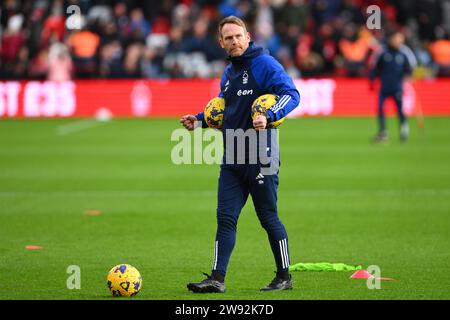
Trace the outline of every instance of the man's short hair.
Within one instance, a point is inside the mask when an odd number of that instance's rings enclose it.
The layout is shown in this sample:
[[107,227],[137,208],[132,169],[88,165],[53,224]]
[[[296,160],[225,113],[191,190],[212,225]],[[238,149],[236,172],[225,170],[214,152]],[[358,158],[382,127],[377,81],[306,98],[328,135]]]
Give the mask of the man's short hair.
[[403,34],[400,29],[396,28],[391,28],[393,27],[389,28],[388,28],[385,33],[385,38],[388,40],[397,35],[398,34]]
[[224,25],[227,24],[232,23],[230,24],[235,24],[242,27],[244,30],[245,33],[247,30],[246,26],[243,20],[235,16],[230,16],[223,18],[219,23],[219,35],[220,39],[222,36],[221,32]]

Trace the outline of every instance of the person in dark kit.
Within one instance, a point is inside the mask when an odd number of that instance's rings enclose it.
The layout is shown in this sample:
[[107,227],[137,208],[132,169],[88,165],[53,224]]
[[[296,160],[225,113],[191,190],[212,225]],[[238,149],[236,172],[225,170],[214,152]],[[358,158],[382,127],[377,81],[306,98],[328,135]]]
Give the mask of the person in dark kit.
[[404,43],[404,37],[402,33],[398,31],[390,31],[387,35],[387,46],[384,48],[375,61],[374,65],[370,72],[370,86],[372,91],[374,88],[374,82],[375,78],[379,77],[381,82],[378,101],[378,133],[374,139],[374,143],[386,142],[388,139],[384,106],[386,99],[390,97],[394,99],[397,109],[399,119],[400,135],[401,142],[407,142],[409,135],[409,128],[407,118],[403,109],[403,83],[406,77],[411,74],[417,63],[413,53]]
[[[227,52],[230,63],[225,69],[221,80],[219,97],[225,98],[225,106],[222,130],[224,141],[224,159],[220,167],[217,213],[217,227],[212,273],[203,281],[186,285],[189,290],[198,293],[225,292],[225,277],[228,265],[236,240],[236,228],[239,215],[246,202],[249,195],[251,195],[258,218],[262,226],[266,231],[277,269],[275,278],[262,291],[284,290],[293,288],[289,268],[289,256],[287,232],[279,218],[277,209],[278,175],[277,169],[267,175],[262,163],[241,163],[233,158],[229,162],[229,156],[233,150],[227,144],[231,139],[226,138],[229,131],[233,132],[255,130],[259,133],[276,136],[277,129],[266,129],[270,123],[281,119],[299,105],[300,96],[292,80],[280,64],[262,48],[257,46],[251,41],[244,22],[237,17],[231,16],[222,20],[219,25],[220,45]],[[251,115],[251,107],[254,100],[264,94],[273,94],[279,97],[277,103],[268,109],[264,115],[258,115],[253,121]],[[200,121],[205,129],[204,112],[194,115],[185,115],[179,120],[186,129],[193,130],[195,122]],[[272,161],[278,165],[280,160],[275,154],[278,149],[276,138],[269,148],[259,149],[271,154]],[[246,148],[245,153],[246,159],[250,152]]]

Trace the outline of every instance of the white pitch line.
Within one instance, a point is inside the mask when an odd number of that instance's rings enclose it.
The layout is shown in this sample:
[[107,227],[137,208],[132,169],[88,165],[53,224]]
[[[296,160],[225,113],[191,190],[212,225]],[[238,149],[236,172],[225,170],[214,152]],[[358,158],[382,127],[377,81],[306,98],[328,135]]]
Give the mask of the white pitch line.
[[57,134],[60,136],[82,131],[98,126],[106,122],[95,119],[89,119],[87,120],[81,120],[69,123],[61,126],[57,128]]
[[96,111],[95,118],[91,119],[87,119],[75,121],[58,127],[57,132],[58,135],[65,135],[86,130],[97,126],[101,124],[110,121],[112,118],[112,113],[108,108],[102,107]]

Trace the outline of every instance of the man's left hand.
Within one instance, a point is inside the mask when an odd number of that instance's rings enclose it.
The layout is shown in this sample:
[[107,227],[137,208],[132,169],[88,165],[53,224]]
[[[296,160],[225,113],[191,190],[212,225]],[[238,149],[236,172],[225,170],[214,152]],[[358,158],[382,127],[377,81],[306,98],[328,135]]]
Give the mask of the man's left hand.
[[257,130],[262,130],[266,128],[267,124],[267,118],[263,115],[258,115],[253,121],[253,127]]

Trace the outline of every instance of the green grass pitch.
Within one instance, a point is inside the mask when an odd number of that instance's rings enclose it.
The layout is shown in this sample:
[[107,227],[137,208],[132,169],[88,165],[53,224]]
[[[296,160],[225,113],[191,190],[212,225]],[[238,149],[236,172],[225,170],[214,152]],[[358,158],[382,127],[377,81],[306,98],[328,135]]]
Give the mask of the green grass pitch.
[[[176,119],[125,119],[84,126],[84,130],[61,135],[61,128],[77,128],[76,120],[0,120],[0,299],[113,299],[106,288],[106,274],[112,266],[125,262],[138,268],[143,278],[142,291],[134,299],[450,299],[450,118],[425,118],[425,131],[420,132],[411,118],[411,139],[406,145],[398,141],[396,118],[389,118],[390,142],[386,145],[374,145],[368,142],[377,127],[374,118],[306,118],[286,121],[280,128],[281,158],[279,197],[279,214],[289,234],[291,262],[340,262],[364,266],[379,265],[382,276],[396,279],[381,282],[381,289],[368,290],[365,280],[349,279],[351,272],[293,272],[294,289],[290,291],[263,293],[258,290],[271,280],[275,269],[267,238],[256,217],[250,199],[241,214],[238,226],[237,243],[230,262],[227,278],[227,293],[202,295],[187,292],[186,283],[203,279],[201,271],[210,272],[216,224],[215,214],[218,165],[174,165],[170,160],[171,149],[176,143],[170,140],[172,131],[180,127]],[[78,265],[81,270],[81,290],[69,290],[66,286],[68,265]],[[43,245],[43,250],[26,250],[25,245]],[[87,210],[97,210],[102,213],[97,216],[83,214]]]

